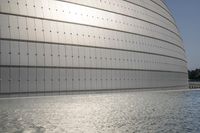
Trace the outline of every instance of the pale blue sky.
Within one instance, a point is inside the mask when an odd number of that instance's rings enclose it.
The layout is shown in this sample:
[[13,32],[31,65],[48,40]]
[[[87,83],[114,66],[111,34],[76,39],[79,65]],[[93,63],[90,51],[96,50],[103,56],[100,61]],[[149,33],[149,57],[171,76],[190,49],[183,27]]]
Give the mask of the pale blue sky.
[[200,68],[200,0],[165,0],[172,13],[175,18],[178,27],[179,27],[184,43],[186,51],[188,62],[188,68],[191,69]]

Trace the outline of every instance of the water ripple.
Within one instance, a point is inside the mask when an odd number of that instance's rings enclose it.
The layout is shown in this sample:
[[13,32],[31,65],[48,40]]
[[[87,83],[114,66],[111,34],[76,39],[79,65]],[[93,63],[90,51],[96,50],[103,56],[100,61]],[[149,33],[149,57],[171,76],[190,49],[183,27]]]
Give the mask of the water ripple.
[[44,97],[9,99],[0,99],[0,133],[73,133],[136,133],[134,132],[150,133],[154,132],[159,133],[200,133],[200,91],[179,91],[175,92],[173,91],[159,92],[148,91],[146,92],[116,93],[106,94],[88,94],[76,95],[60,96]]

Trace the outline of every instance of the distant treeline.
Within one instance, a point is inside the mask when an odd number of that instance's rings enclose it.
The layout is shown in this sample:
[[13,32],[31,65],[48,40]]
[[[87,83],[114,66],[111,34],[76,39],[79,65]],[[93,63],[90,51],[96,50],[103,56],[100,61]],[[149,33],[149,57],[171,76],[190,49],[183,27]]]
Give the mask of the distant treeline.
[[191,81],[200,81],[200,69],[196,69],[194,70],[188,70],[188,74],[190,82]]

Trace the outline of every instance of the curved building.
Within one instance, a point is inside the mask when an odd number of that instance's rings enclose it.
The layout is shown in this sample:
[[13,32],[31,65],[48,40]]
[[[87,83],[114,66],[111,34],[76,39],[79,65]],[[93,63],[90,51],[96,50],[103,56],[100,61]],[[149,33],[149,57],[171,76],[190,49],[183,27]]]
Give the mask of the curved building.
[[0,95],[19,95],[56,94],[67,93],[73,91],[96,90],[139,89],[149,89],[153,88],[166,89],[188,88],[187,77],[187,63],[183,43],[173,17],[165,4],[162,0],[65,0],[0,0]]

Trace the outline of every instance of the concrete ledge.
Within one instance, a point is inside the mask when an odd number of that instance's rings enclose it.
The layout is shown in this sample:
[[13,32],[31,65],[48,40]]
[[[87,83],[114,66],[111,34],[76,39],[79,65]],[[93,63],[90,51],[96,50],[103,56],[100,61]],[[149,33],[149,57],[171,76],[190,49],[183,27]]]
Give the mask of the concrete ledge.
[[33,92],[22,92],[4,93],[0,93],[0,98],[4,98],[21,97],[27,97],[44,96],[49,96],[66,95],[70,95],[87,94],[91,94],[108,93],[118,93],[140,91],[156,91],[173,90],[187,90],[188,88],[188,86],[186,85],[184,86],[177,86],[159,87],[152,87],[134,88],[121,88],[117,89],[117,88],[112,89],[108,89],[90,90],[77,90],[59,91],[51,91],[47,92],[43,91]]
[[189,82],[189,88],[191,89],[200,88],[200,82]]

